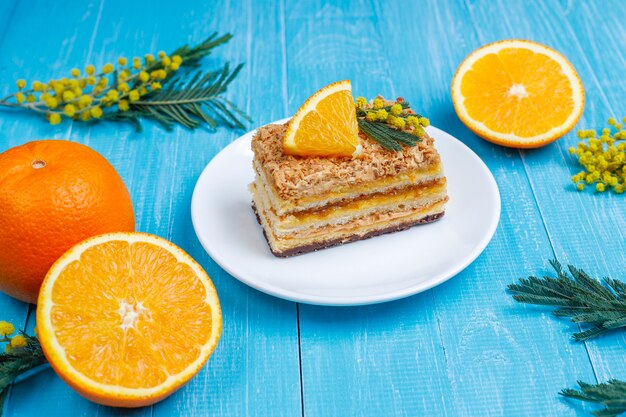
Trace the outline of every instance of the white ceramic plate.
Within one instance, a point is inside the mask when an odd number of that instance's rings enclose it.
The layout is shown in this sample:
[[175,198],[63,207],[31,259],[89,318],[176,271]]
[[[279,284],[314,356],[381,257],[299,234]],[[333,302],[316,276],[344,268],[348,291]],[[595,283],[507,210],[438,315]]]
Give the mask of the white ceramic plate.
[[[207,166],[199,177],[192,196],[191,213],[195,232],[206,251],[224,270],[251,287],[275,296],[299,302],[326,305],[361,305],[398,299],[426,290],[447,280],[466,268],[485,248],[495,232],[500,216],[500,196],[495,180],[487,167],[475,153],[454,137],[434,127],[428,127],[428,133],[434,137],[444,165],[450,200],[446,206],[446,213],[439,221],[398,232],[290,258],[277,258],[271,254],[251,207],[251,197],[247,187],[254,177],[250,144],[254,131],[247,133],[222,150]],[[275,123],[284,123],[287,119]]]

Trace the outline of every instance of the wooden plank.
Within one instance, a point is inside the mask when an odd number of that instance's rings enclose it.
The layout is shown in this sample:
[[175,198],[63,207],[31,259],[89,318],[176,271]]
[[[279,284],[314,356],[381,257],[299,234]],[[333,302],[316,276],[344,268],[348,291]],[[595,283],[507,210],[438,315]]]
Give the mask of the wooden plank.
[[[528,270],[534,272],[546,266],[545,259],[551,255],[550,243],[546,236],[522,162],[518,154],[483,141],[464,128],[454,114],[449,91],[451,79],[457,66],[466,54],[481,45],[464,5],[445,6],[438,2],[425,2],[418,12],[429,17],[412,26],[410,20],[417,13],[393,5],[381,7],[381,29],[385,45],[398,44],[393,27],[403,28],[401,35],[409,44],[421,46],[414,55],[403,48],[387,48],[394,72],[396,88],[406,97],[416,97],[435,125],[443,127],[477,152],[490,168],[499,185],[502,198],[502,215],[499,227],[493,240],[483,255],[458,277],[433,291],[445,349],[454,402],[459,405],[458,415],[562,415],[573,411],[555,395],[564,386],[570,385],[583,373],[592,381],[594,377],[583,345],[572,344],[561,324],[546,320],[546,316],[517,305],[505,292],[506,285]],[[516,17],[523,22],[526,15],[522,13]]]
[[[450,402],[450,386],[447,375],[444,352],[440,340],[432,293],[426,293],[402,301],[372,306],[353,308],[320,307],[300,305],[300,322],[305,416],[371,416],[455,415],[456,405]],[[372,96],[380,93],[393,96],[394,90],[389,75],[390,71],[381,47],[382,41],[377,31],[375,11],[369,2],[357,5],[335,2],[287,2],[287,48],[289,83],[289,109],[292,114],[309,95],[326,84],[342,79],[351,79],[354,94]]]
[[[544,198],[549,192],[548,187],[542,187],[539,182],[547,180],[543,172],[536,173],[537,195],[548,224],[548,231],[563,236],[555,246],[558,256],[565,260],[576,264],[599,278],[606,276],[626,280],[626,199],[624,195],[596,195],[592,193],[576,194],[567,189],[566,198],[554,201]],[[617,1],[606,2],[594,1],[578,5],[564,3],[559,15],[566,23],[565,29],[577,41],[576,50],[581,62],[576,69],[584,68],[582,75],[588,100],[584,116],[579,126],[583,128],[599,129],[606,126],[606,121],[610,116],[621,120],[626,114],[623,93],[626,89],[626,80],[622,75],[626,58],[623,46],[626,33],[622,20],[626,14],[626,3]],[[599,379],[603,381],[612,378],[626,379],[626,366],[623,359],[626,335],[623,331],[614,333],[590,343],[594,367]],[[567,168],[553,171],[554,177],[564,178],[578,171],[579,167],[572,163],[570,157],[563,157],[567,162]],[[567,146],[575,146],[577,141],[573,136],[563,141],[561,151],[563,155]],[[568,209],[559,211],[557,204]],[[599,26],[594,22],[603,22]]]
[[[593,192],[576,193],[566,179],[580,169],[566,152],[569,146],[575,146],[578,140],[573,133],[560,140],[554,153],[525,156],[538,203],[543,214],[548,232],[551,235],[557,256],[565,262],[573,263],[599,278],[606,275],[616,278],[625,279],[624,267],[626,260],[626,201],[623,195],[610,194],[598,195]],[[621,74],[626,57],[620,46],[623,42],[624,30],[621,18],[626,15],[626,5],[622,2],[600,2],[594,1],[575,7],[570,4],[564,4],[548,17],[546,9],[538,18],[554,22],[559,21],[562,35],[555,39],[555,46],[570,58],[582,79],[586,90],[586,108],[579,124],[581,129],[606,127],[606,120],[610,117],[622,118],[626,113],[620,93],[626,84]],[[593,364],[599,379],[626,378],[626,366],[623,361],[623,347],[626,342],[626,335],[621,331],[588,343]],[[549,185],[561,179],[563,184],[555,184],[561,191],[555,199],[554,186]],[[597,21],[604,22],[595,30],[588,26]]]
[[[196,416],[298,416],[301,410],[297,324],[295,304],[260,293],[233,279],[208,257],[193,234],[189,214],[191,194],[195,181],[204,167],[216,153],[242,132],[221,131],[220,135],[211,135],[201,132],[190,134],[183,130],[173,144],[179,148],[176,184],[172,184],[171,190],[185,190],[177,197],[173,197],[173,240],[181,245],[205,267],[217,286],[224,314],[224,329],[220,344],[207,366],[180,394],[154,406],[154,417],[175,415]],[[195,39],[199,39],[210,30],[229,31],[237,36],[216,55],[236,63],[245,61],[247,66],[227,94],[229,99],[239,104],[254,117],[254,126],[283,117],[286,104],[284,88],[284,54],[280,44],[284,45],[284,13],[281,2],[257,2],[249,0],[232,2],[204,10],[198,2],[190,2],[187,8],[196,10],[197,21],[189,25]]]
[[[96,18],[98,1],[85,1],[80,8],[67,9],[61,2],[53,4],[44,1],[4,2],[0,6],[0,20],[4,31],[0,48],[0,59],[4,64],[0,76],[0,90],[3,97],[10,92],[15,91],[15,80],[24,78],[31,82],[36,79],[43,80],[50,78],[61,68],[68,68],[68,61],[84,62],[88,52],[81,45],[83,41],[80,36],[83,32],[91,35]],[[1,111],[0,116],[0,151],[40,138],[63,138],[69,135],[69,125],[52,127],[36,116],[19,112]],[[10,320],[21,327],[27,324],[28,305],[0,294],[0,303],[1,319]],[[5,404],[6,416],[14,416],[15,404],[19,403],[26,406],[26,415],[36,415],[42,404],[38,401],[30,401],[25,405],[20,398],[25,384],[17,384],[11,391]],[[46,390],[47,397],[53,405],[67,398],[69,389],[65,385],[40,385],[41,390]],[[76,24],[59,26],[49,31],[51,21],[70,21]],[[28,389],[50,377],[50,370],[38,382],[28,383]],[[37,28],[41,33],[46,32],[46,36],[33,36],[33,28]],[[66,404],[67,409],[71,414],[74,409],[71,404]],[[32,10],[46,10],[46,13],[33,13]]]
[[18,0],[8,0],[0,3],[0,24],[2,24],[0,32],[0,46],[3,44],[7,34],[10,23],[14,17],[17,6]]
[[[400,415],[428,415],[432,399],[441,396],[447,399],[444,411],[449,415],[562,415],[573,411],[555,394],[564,386],[571,385],[582,373],[592,381],[594,377],[583,345],[571,344],[562,325],[515,303],[505,292],[506,285],[526,269],[546,266],[546,258],[551,255],[550,244],[520,157],[517,153],[493,146],[477,138],[464,128],[453,114],[449,93],[450,81],[457,65],[466,54],[480,44],[464,5],[449,6],[436,2],[422,2],[419,12],[420,19],[403,3],[388,3],[375,8],[380,16],[380,25],[364,31],[365,42],[376,45],[385,51],[391,70],[388,74],[398,94],[408,99],[432,118],[433,122],[458,137],[475,150],[490,167],[500,185],[503,201],[502,219],[494,240],[478,260],[456,278],[431,292],[435,299],[435,314],[445,355],[445,372],[451,386],[449,396],[442,393],[440,387],[414,382],[421,390],[393,400],[383,394],[391,382],[403,381],[399,373],[408,374],[420,365],[406,360],[392,363],[391,369],[387,367],[389,359],[379,354],[375,359],[385,365],[385,373],[379,377],[380,384],[367,388],[372,398],[359,415],[380,415],[383,407],[393,405]],[[403,355],[407,348],[385,333],[386,342],[394,347],[393,356]],[[309,410],[309,387],[305,378],[305,407]],[[339,375],[352,374],[339,363],[335,372]],[[326,390],[333,391],[337,389],[334,383]],[[375,33],[380,33],[383,39],[376,39]],[[302,346],[306,343],[303,331]],[[340,340],[342,335],[332,334]],[[367,371],[373,372],[371,363]]]
[[[532,8],[532,14],[523,3],[498,1],[487,4],[474,4],[469,8],[482,42],[509,37],[529,38],[553,47],[570,59],[582,79],[586,92],[586,107],[578,127],[583,128],[603,128],[609,116],[621,117],[626,111],[622,104],[620,87],[625,85],[621,72],[626,58],[621,48],[624,32],[622,22],[626,9],[624,2],[591,2],[579,5],[557,2],[541,3]],[[601,195],[591,192],[577,193],[568,179],[580,169],[567,153],[567,148],[578,143],[574,130],[557,142],[539,150],[521,153],[544,223],[557,258],[564,263],[572,263],[598,277],[606,275],[623,279],[626,260],[626,201],[623,196],[609,193]],[[623,332],[617,332],[586,344],[598,379],[626,378],[626,365],[623,360],[623,348],[626,338]],[[524,12],[528,17],[522,23],[515,17]],[[571,330],[572,326],[561,324],[562,328]],[[493,15],[503,16],[494,22]],[[489,29],[484,31],[488,21]],[[603,25],[596,25],[599,20]]]
[[[519,276],[548,270],[545,260],[553,254],[593,272],[624,278],[624,197],[573,193],[566,179],[576,170],[565,150],[577,141],[572,134],[543,150],[519,153],[485,143],[467,131],[453,115],[448,85],[456,66],[468,52],[488,41],[511,37],[527,37],[555,47],[570,57],[585,82],[588,102],[581,127],[599,127],[609,115],[620,116],[623,56],[618,47],[623,37],[624,4],[550,2],[529,7],[523,2],[460,2],[447,6],[433,1],[411,4],[357,2],[338,6],[324,1],[265,6],[251,1],[204,8],[190,0],[164,12],[141,2],[132,3],[89,1],[71,9],[64,4],[20,3],[0,44],[0,60],[13,64],[0,74],[0,89],[9,90],[18,77],[46,79],[92,57],[100,64],[120,53],[139,53],[158,48],[171,49],[186,40],[198,40],[213,28],[236,31],[237,38],[216,55],[250,63],[229,94],[236,102],[247,96],[246,106],[258,125],[294,112],[304,99],[318,87],[341,78],[352,78],[355,93],[371,96],[379,93],[403,95],[430,116],[434,123],[463,140],[488,163],[500,185],[503,199],[502,222],[490,247],[470,268],[442,287],[402,301],[369,307],[336,309],[300,306],[305,410],[308,415],[583,415],[585,407],[572,409],[554,395],[561,387],[574,385],[576,379],[595,380],[582,345],[567,340],[574,327],[550,317],[547,310],[517,305],[504,292],[505,286]],[[152,410],[157,414],[230,415],[298,415],[300,407],[294,304],[262,295],[233,280],[203,253],[191,230],[188,206],[195,178],[209,159],[237,135],[223,130],[214,135],[177,130],[171,135],[149,125],[141,136],[126,127],[49,126],[31,116],[0,112],[0,151],[35,137],[73,137],[101,151],[121,173],[133,195],[140,229],[171,238],[199,260],[215,281],[224,307],[225,325],[223,340],[207,366],[189,386]],[[41,415],[148,414],[151,410],[123,411],[97,407],[80,399],[50,371],[16,386],[6,415]],[[588,344],[599,379],[625,378],[623,359],[624,336],[619,333]],[[24,322],[26,305],[0,296],[1,317]],[[45,27],[50,19],[77,22],[32,38],[31,27]],[[83,38],[96,26],[102,27],[95,37]],[[37,17],[30,9],[47,11]]]
[[[223,334],[217,350],[198,376],[173,396],[153,407],[127,412],[93,405],[74,394],[49,371],[32,379],[22,392],[16,393],[11,415],[35,415],[33,407],[38,406],[38,414],[59,415],[71,409],[73,415],[115,415],[119,414],[148,415],[296,415],[301,411],[295,305],[266,296],[236,281],[215,264],[205,253],[195,237],[190,220],[190,198],[198,175],[215,154],[241,133],[222,129],[215,133],[200,130],[192,133],[183,129],[168,133],[152,124],[146,124],[143,133],[137,134],[127,125],[99,125],[89,127],[72,125],[71,139],[87,144],[101,153],[117,168],[130,190],[135,208],[138,229],[168,238],[182,247],[203,265],[215,283],[222,303],[224,323]],[[263,87],[269,92],[280,92],[283,74],[279,71],[268,72],[267,68],[279,68],[284,55],[273,46],[280,43],[281,12],[277,6],[257,20],[261,6],[248,2],[232,2],[222,7],[207,7],[195,1],[179,1],[175,8],[158,8],[149,1],[131,2],[106,0],[103,4],[98,31],[92,41],[93,62],[100,65],[122,54],[129,56],[162,49],[169,51],[186,42],[198,42],[214,31],[231,32],[237,35],[229,45],[220,49],[208,62],[215,66],[229,59],[235,62],[246,61],[249,65],[229,91],[228,97],[264,120],[283,115],[285,103],[254,100],[248,90],[258,88],[254,80],[266,83]],[[69,394],[60,401],[48,393],[67,389]]]
[[[443,321],[449,324],[443,328],[446,352],[450,352],[449,363],[455,375],[458,401],[465,404],[464,414],[513,415],[560,415],[574,413],[584,414],[585,406],[572,411],[556,394],[562,387],[574,385],[577,378],[595,379],[584,345],[569,341],[568,327],[549,318],[544,310],[519,306],[505,294],[505,286],[521,275],[541,272],[547,269],[546,259],[553,255],[550,239],[546,235],[540,212],[535,205],[533,191],[526,174],[527,168],[517,152],[489,144],[469,132],[452,113],[449,88],[454,71],[465,55],[482,44],[504,37],[493,33],[499,26],[522,27],[532,20],[535,8],[522,7],[521,1],[514,11],[508,2],[497,13],[489,7],[494,3],[429,8],[424,12],[433,11],[432,18],[420,32],[422,37],[410,38],[420,44],[429,44],[433,37],[447,39],[446,44],[431,46],[424,56],[436,56],[439,64],[434,68],[425,67],[428,73],[438,75],[436,84],[427,83],[423,95],[441,103],[442,114],[433,116],[435,125],[453,120],[450,131],[475,150],[489,166],[496,177],[502,193],[503,213],[499,230],[487,251],[466,273],[471,273],[472,281],[454,280],[449,286],[461,285],[455,292],[446,286],[435,289],[438,311]],[[484,9],[484,19],[479,22],[467,7]],[[511,18],[511,22],[495,17],[505,15]],[[481,30],[491,37],[481,38]],[[534,25],[533,31],[538,32],[538,25]],[[457,302],[460,293],[465,295]]]
[[[47,66],[56,64],[62,60],[67,52],[59,49],[61,39],[72,38],[76,28],[67,28],[67,33],[60,33],[56,36],[50,37],[39,43],[46,46],[53,52],[47,56],[47,63],[34,51],[30,47],[34,40],[29,34],[29,28],[23,24],[27,7],[19,7],[16,0],[0,2],[0,48],[0,58],[4,64],[3,69],[0,73],[0,93],[2,97],[16,90],[15,81],[20,78],[27,78],[31,79],[42,76]],[[42,136],[41,130],[27,125],[22,121],[26,119],[31,120],[31,117],[2,110],[0,114],[0,152],[25,142],[30,139]],[[2,313],[0,320],[8,320],[21,327],[25,322],[29,306],[0,292],[0,309]],[[47,16],[42,15],[33,17],[32,23],[36,25],[45,25],[47,21]],[[21,120],[20,128],[16,130],[16,120]],[[70,48],[74,45],[70,42],[66,45]],[[60,8],[52,7],[53,12]]]

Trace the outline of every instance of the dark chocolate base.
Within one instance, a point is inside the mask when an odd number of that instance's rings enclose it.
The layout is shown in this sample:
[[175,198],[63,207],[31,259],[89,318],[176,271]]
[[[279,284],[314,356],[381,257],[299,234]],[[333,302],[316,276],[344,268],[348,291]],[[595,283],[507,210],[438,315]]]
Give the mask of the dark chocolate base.
[[[356,241],[362,240],[381,235],[406,230],[414,226],[433,222],[441,218],[445,212],[427,216],[417,221],[403,223],[395,226],[366,233],[365,235],[352,235],[345,238],[340,238],[294,248],[281,252],[274,251],[269,243],[265,229],[262,226],[263,234],[273,255],[283,258],[299,255]],[[252,203],[252,208],[259,224],[262,225],[262,223],[254,203]]]

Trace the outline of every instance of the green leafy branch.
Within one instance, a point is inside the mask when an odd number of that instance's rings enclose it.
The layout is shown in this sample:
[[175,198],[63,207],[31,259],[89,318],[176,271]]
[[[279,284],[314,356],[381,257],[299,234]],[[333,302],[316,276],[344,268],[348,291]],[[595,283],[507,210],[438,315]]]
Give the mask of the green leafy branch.
[[388,150],[395,151],[402,151],[402,145],[413,146],[422,141],[421,138],[392,127],[386,124],[366,121],[365,119],[357,119],[359,127],[367,136],[376,141],[383,147]]
[[[517,302],[557,307],[553,314],[560,317],[569,317],[572,322],[589,325],[589,329],[574,334],[573,338],[578,341],[585,341],[616,329],[626,327],[626,283],[605,277],[603,283],[591,277],[581,269],[568,265],[569,276],[557,260],[549,261],[556,273],[556,277],[546,276],[540,278],[532,276],[525,279],[520,279],[518,283],[509,285],[508,289],[514,293],[513,297]],[[591,384],[578,381],[580,389],[563,389],[560,394],[566,397],[605,405],[603,409],[592,412],[597,417],[614,417],[626,411],[626,382],[613,379],[605,383]]]
[[[11,383],[19,376],[30,370],[47,362],[37,338],[21,332],[21,334],[12,338],[20,341],[20,347],[9,348],[6,352],[0,354],[0,416],[2,415],[3,405],[5,399],[8,393],[8,389]],[[11,343],[11,339],[4,336],[0,341]],[[6,345],[11,347],[11,344]]]
[[141,100],[132,103],[129,111],[112,113],[105,117],[110,120],[131,122],[137,130],[141,130],[140,118],[151,119],[159,123],[167,130],[171,130],[176,123],[190,129],[194,129],[204,124],[213,129],[221,125],[233,128],[245,129],[241,119],[250,121],[249,117],[221,95],[236,76],[244,65],[240,64],[232,72],[226,63],[221,71],[205,72],[196,72],[189,82],[179,77],[173,79],[158,91]]
[[195,68],[199,66],[201,60],[210,55],[213,50],[218,46],[226,44],[234,36],[229,33],[218,37],[217,32],[213,32],[209,37],[199,44],[193,47],[189,47],[188,45],[183,45],[172,52],[172,56],[178,55],[182,57],[184,65],[191,68]]
[[626,283],[608,278],[604,278],[604,285],[581,270],[569,265],[568,269],[571,277],[567,275],[558,260],[549,261],[556,272],[557,277],[548,277],[538,278],[532,276],[526,279],[520,279],[518,284],[512,284],[508,286],[509,290],[514,293],[513,298],[518,302],[558,307],[553,314],[557,316],[568,317],[575,323],[590,324],[591,328],[573,335],[574,339],[581,341],[598,336],[608,331],[621,328],[626,326]]
[[220,36],[214,33],[204,41],[193,47],[186,45],[178,48],[169,55],[162,51],[155,57],[149,53],[142,59],[136,56],[130,60],[124,57],[118,59],[117,66],[107,62],[98,73],[93,65],[87,65],[82,73],[78,68],[71,69],[71,77],[50,80],[46,83],[34,81],[29,89],[25,80],[17,80],[18,91],[0,99],[0,107],[25,109],[44,115],[51,124],[59,124],[64,117],[79,122],[92,122],[101,120],[130,122],[141,131],[141,119],[153,119],[169,131],[177,124],[192,129],[205,125],[212,129],[221,126],[243,129],[243,122],[251,119],[237,107],[223,96],[229,85],[241,71],[242,64],[237,65],[232,72],[228,62],[217,70],[209,71],[199,69],[201,60],[209,55],[217,47],[226,43],[232,38],[231,34]]
[[400,98],[395,102],[387,102],[381,97],[377,97],[369,104],[364,97],[358,97],[355,104],[358,125],[361,131],[371,139],[377,142],[385,149],[391,151],[401,151],[403,146],[415,146],[425,134],[424,128],[429,125],[428,119],[414,112],[410,107],[409,103]]
[[613,417],[626,412],[626,382],[613,379],[606,383],[594,384],[588,384],[578,380],[580,390],[572,389],[564,389],[559,393],[566,397],[579,400],[601,404],[606,408],[592,412],[596,417]]

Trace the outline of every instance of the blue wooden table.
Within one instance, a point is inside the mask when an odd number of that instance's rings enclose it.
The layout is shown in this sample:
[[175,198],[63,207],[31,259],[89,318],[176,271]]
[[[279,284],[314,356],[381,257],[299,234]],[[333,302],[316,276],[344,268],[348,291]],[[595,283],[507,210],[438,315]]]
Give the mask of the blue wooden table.
[[[403,300],[365,307],[338,308],[301,305],[271,297],[245,286],[220,269],[203,250],[193,232],[190,216],[191,191],[203,167],[224,147],[243,132],[220,129],[214,133],[179,129],[169,133],[149,123],[139,135],[129,125],[82,125],[65,122],[54,128],[32,115],[0,112],[0,151],[39,138],[63,138],[87,144],[105,156],[117,168],[132,193],[138,230],[158,234],[180,245],[204,266],[216,285],[222,303],[224,326],[221,342],[207,365],[188,385],[161,403],[144,409],[121,410],[98,406],[78,396],[49,369],[12,387],[4,410],[7,416],[314,416],[585,416],[592,407],[565,401],[556,394],[562,388],[575,386],[577,378],[589,382],[626,377],[626,339],[622,331],[582,344],[569,339],[576,326],[552,317],[547,309],[516,304],[504,288],[522,275],[548,273],[548,258],[573,263],[594,274],[626,279],[626,197],[613,194],[576,193],[568,179],[578,170],[566,149],[578,142],[573,132],[545,148],[526,152],[503,148],[481,140],[464,127],[454,113],[449,90],[454,70],[467,54],[484,43],[509,38],[526,38],[546,44],[565,54],[577,69],[585,86],[587,103],[579,128],[600,128],[608,118],[626,115],[626,3],[621,1],[520,1],[436,0],[408,2],[363,0],[358,2],[233,0],[227,1],[82,0],[78,1],[1,0],[0,11],[0,94],[12,91],[16,78],[47,80],[89,63],[101,65],[121,55],[132,56],[200,41],[213,31],[234,33],[234,39],[210,57],[208,64],[246,62],[244,69],[227,94],[255,119],[251,128],[291,115],[314,90],[336,80],[351,79],[356,95],[403,96],[430,117],[432,123],[462,140],[486,162],[499,184],[502,197],[502,217],[495,236],[483,254],[461,274],[439,287]],[[33,331],[35,308],[0,294],[0,316]]]

